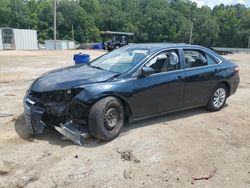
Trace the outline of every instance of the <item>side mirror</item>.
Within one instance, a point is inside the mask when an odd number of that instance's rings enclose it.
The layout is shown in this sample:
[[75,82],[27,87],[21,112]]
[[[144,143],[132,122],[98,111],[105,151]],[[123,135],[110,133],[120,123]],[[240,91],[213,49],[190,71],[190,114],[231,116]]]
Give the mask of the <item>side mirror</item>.
[[150,75],[155,73],[155,70],[153,68],[149,67],[143,67],[141,73],[142,76],[146,77]]

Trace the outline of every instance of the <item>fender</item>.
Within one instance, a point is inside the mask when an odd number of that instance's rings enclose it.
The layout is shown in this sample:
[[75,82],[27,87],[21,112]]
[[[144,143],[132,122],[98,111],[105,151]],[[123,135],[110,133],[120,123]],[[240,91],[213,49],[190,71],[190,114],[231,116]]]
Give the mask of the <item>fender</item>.
[[78,94],[75,98],[76,100],[84,103],[88,105],[88,106],[92,106],[94,103],[102,98],[109,96],[114,96],[121,99],[127,103],[130,107],[130,103],[129,100],[132,96],[133,94],[133,90],[132,83],[127,80],[119,80],[117,79],[110,82],[106,82],[90,84],[82,86],[83,90],[83,91]]

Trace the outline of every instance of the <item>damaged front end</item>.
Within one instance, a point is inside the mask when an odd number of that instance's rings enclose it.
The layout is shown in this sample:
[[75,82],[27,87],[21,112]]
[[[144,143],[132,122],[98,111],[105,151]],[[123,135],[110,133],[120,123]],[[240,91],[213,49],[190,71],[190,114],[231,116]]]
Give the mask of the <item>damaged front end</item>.
[[52,126],[59,132],[67,138],[71,140],[75,143],[79,145],[83,145],[83,139],[88,136],[88,131],[87,122],[88,116],[89,106],[80,101],[75,98],[83,89],[79,88],[77,89],[64,90],[58,91],[40,92],[28,91],[26,96],[24,98],[24,102],[25,120],[29,130],[28,130],[31,134],[36,135],[42,134],[43,131],[46,125]]

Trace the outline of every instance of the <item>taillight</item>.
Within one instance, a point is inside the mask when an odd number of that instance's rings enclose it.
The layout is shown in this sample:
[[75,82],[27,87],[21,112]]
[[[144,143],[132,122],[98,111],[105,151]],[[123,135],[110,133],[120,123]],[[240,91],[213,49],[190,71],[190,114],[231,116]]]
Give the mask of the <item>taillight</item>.
[[234,71],[238,74],[239,74],[240,69],[238,68],[240,67],[235,67]]

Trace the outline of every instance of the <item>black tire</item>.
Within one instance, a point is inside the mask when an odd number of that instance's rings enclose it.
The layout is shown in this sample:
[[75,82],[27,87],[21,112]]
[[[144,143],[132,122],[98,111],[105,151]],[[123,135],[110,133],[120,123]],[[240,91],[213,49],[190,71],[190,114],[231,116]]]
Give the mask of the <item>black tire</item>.
[[118,136],[122,127],[123,126],[125,117],[124,116],[124,109],[122,104],[120,100],[114,97],[106,97],[96,102],[91,108],[89,114],[88,122],[89,126],[89,130],[92,136],[96,138],[104,141],[108,141],[112,140]]
[[[223,84],[218,84],[213,90],[209,98],[208,103],[206,107],[208,110],[214,112],[214,111],[218,111],[222,109],[226,101],[228,95],[228,91],[227,87]],[[218,90],[224,91],[225,98],[218,103],[218,105],[215,105],[216,92],[220,91]]]
[[115,44],[114,49],[117,49],[121,47],[120,45],[116,45]]

